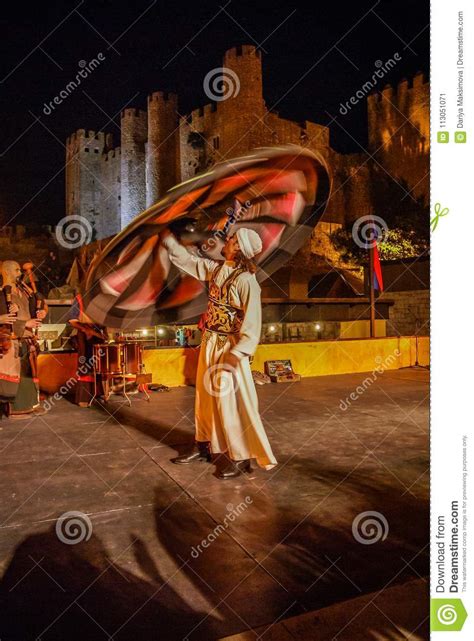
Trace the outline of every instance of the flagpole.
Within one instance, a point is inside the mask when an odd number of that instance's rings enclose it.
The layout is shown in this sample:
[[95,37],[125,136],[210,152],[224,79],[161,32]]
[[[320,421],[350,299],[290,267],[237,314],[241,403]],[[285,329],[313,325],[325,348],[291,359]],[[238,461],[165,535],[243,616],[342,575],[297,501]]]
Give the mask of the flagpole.
[[374,247],[372,243],[370,243],[369,250],[369,291],[370,313],[370,337],[375,339],[375,303],[374,280]]

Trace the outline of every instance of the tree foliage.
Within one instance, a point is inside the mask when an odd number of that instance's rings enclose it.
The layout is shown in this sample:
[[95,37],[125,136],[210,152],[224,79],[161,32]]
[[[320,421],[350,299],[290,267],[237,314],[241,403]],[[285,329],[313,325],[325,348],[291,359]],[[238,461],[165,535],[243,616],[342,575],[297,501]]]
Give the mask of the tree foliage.
[[[392,177],[378,175],[371,185],[374,208],[373,214],[382,219],[385,223],[388,230],[381,238],[378,244],[379,255],[382,260],[389,260],[409,258],[414,258],[423,254],[429,249],[430,234],[429,219],[429,208],[422,197],[416,198],[405,181],[399,179],[396,184]],[[339,251],[344,262],[359,265],[367,262],[368,258],[367,248],[356,243],[357,218],[331,234],[330,238],[335,247]]]

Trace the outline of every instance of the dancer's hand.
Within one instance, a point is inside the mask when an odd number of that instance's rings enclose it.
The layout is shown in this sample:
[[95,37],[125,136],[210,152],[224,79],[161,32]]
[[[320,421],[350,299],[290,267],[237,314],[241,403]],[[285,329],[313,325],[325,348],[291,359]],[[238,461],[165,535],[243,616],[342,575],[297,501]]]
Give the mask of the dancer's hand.
[[36,314],[37,318],[37,319],[42,320],[46,317],[47,313],[47,311],[43,309],[39,310],[38,310]]
[[15,303],[12,303],[10,306],[10,313],[16,314],[19,310],[19,306]]

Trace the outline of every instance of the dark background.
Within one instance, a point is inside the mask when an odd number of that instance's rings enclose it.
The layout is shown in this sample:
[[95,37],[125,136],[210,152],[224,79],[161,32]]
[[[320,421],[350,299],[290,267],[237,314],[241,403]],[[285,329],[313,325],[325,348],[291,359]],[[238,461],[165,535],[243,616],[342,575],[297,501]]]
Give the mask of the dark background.
[[[249,1],[179,3],[148,0],[125,1],[119,0],[78,0],[74,2],[39,2],[31,6],[12,2],[2,4],[0,87],[0,224],[55,224],[64,214],[64,170],[66,137],[78,128],[111,131],[118,146],[120,110],[127,105],[146,109],[146,96],[154,90],[172,90],[178,92],[180,114],[209,102],[202,88],[203,79],[208,70],[221,66],[224,51],[234,45],[263,43],[264,91],[267,106],[294,120],[308,119],[326,125],[340,106],[373,75],[376,59],[384,62],[397,51],[403,59],[381,82],[381,87],[429,69],[429,2],[400,1],[360,2],[343,5],[337,2]],[[77,73],[79,60],[91,61],[101,51],[107,59],[49,116],[43,114],[43,104],[53,99]],[[361,145],[367,146],[365,100],[344,117],[344,126]],[[363,151],[333,123],[331,127],[331,146],[341,152]]]

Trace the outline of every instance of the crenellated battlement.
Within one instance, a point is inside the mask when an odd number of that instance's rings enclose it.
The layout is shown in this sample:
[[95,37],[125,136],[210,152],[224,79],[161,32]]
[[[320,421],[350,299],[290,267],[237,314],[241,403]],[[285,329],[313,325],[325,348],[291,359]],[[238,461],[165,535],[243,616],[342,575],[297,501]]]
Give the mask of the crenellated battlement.
[[128,119],[137,119],[146,120],[147,112],[138,108],[132,108],[128,108],[124,109],[121,113],[121,120]]
[[217,107],[215,103],[209,103],[204,106],[204,117],[216,112],[217,111]]
[[412,86],[416,89],[424,86],[428,86],[428,80],[426,79],[424,74],[420,71],[418,71],[416,75],[413,77]]
[[111,149],[104,154],[103,157],[104,161],[111,161],[115,159],[119,159],[121,156],[121,150],[120,146],[115,148]]
[[164,102],[173,105],[177,104],[178,98],[177,94],[172,92],[156,91],[147,96],[147,100],[148,104],[155,102]]
[[69,158],[75,154],[81,152],[92,150],[96,153],[102,153],[107,147],[109,139],[111,142],[111,134],[106,134],[103,132],[97,132],[93,130],[89,130],[79,129],[68,137],[66,141],[66,153]]
[[225,52],[224,57],[224,61],[230,61],[241,58],[246,56],[251,57],[252,56],[256,58],[261,59],[261,51],[252,45],[241,45],[230,49]]
[[85,133],[86,133],[84,129],[78,129],[69,136],[66,140],[66,146],[76,146],[79,141],[85,137]]
[[418,72],[412,79],[402,78],[397,85],[395,89],[392,85],[388,84],[381,90],[368,95],[367,99],[369,107],[379,104],[385,99],[390,99],[393,103],[393,99],[406,96],[409,91],[429,90],[429,83],[425,76],[422,72]]
[[[128,106],[120,113],[120,146],[114,144],[113,134],[79,128],[66,139],[66,211],[88,217],[99,232],[104,229],[104,236],[121,229],[146,207],[153,205],[175,184],[193,177],[221,160],[244,154],[254,148],[275,145],[294,144],[318,150],[331,160],[335,173],[344,176],[340,195],[335,197],[334,209],[328,216],[342,217],[367,208],[368,157],[364,154],[356,161],[367,168],[358,172],[349,167],[347,157],[332,150],[330,144],[330,128],[310,120],[296,121],[287,119],[266,107],[263,92],[261,51],[254,45],[246,44],[228,49],[216,69],[221,65],[231,71],[223,86],[228,94],[224,99],[205,104],[185,115],[179,114],[177,93],[157,89],[147,96],[146,110]],[[380,79],[375,92],[367,96],[369,148],[373,154],[385,154],[383,162],[394,176],[402,177],[418,193],[427,193],[424,178],[426,171],[423,161],[429,148],[429,87],[427,78],[420,72],[410,79],[403,79],[393,86]]]
[[217,110],[217,105],[214,103],[209,103],[194,110],[189,114],[184,117],[189,121],[187,122],[192,122],[196,123],[196,121],[208,118],[212,116]]
[[93,139],[101,142],[105,142],[106,136],[110,136],[112,134],[107,134],[103,132],[97,132],[93,130],[78,129],[77,131],[72,133],[67,139],[67,142],[76,142],[81,140],[85,140],[89,141]]

